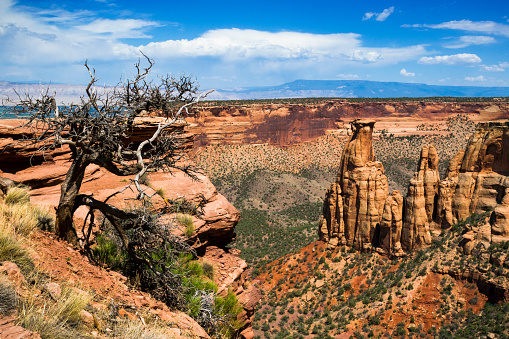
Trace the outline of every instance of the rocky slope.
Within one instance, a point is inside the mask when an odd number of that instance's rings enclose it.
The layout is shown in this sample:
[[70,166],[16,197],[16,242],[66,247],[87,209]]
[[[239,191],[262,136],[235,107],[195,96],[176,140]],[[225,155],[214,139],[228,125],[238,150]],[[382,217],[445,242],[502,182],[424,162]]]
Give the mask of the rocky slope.
[[[193,232],[188,238],[188,243],[200,254],[205,256],[208,262],[215,267],[215,279],[220,288],[220,293],[226,294],[229,289],[235,292],[245,308],[239,319],[245,324],[242,336],[249,337],[251,332],[249,325],[258,296],[258,290],[246,280],[247,263],[234,252],[230,252],[224,247],[235,238],[235,227],[240,218],[239,212],[217,190],[205,175],[198,173],[197,180],[193,180],[182,173],[156,173],[149,175],[144,185],[151,194],[158,192],[152,198],[153,205],[160,208],[167,208],[169,201],[197,206],[201,206],[200,213],[193,217]],[[1,137],[0,144],[5,147],[6,152],[0,153],[1,175],[32,187],[31,202],[52,207],[57,207],[60,194],[59,185],[63,180],[70,164],[70,155],[67,147],[50,152],[37,154],[38,145],[31,145],[27,148],[18,143],[24,131],[12,128],[21,124],[16,120],[3,120],[0,130]],[[126,186],[129,182],[125,178],[116,176],[97,166],[89,166],[81,191],[93,195],[97,199],[103,199]],[[158,118],[145,118],[137,124],[132,137],[133,143],[151,135],[157,126]],[[128,189],[115,196],[110,202],[120,208],[129,208],[135,193]],[[82,225],[87,211],[79,208],[75,215],[76,225]],[[169,213],[162,218],[168,222],[175,223],[176,213]],[[182,236],[185,232],[185,226],[181,223],[176,232]],[[187,140],[192,141],[192,136],[186,135]],[[182,128],[183,124],[176,127]],[[35,153],[35,158],[31,157]]]

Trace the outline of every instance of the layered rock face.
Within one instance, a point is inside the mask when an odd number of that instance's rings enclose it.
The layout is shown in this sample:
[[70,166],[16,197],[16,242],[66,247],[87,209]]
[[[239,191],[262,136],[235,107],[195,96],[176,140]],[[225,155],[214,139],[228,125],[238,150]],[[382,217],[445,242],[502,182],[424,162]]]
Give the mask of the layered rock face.
[[380,162],[376,162],[372,146],[372,137],[374,121],[366,120],[357,120],[352,123],[352,134],[344,149],[341,161],[341,167],[336,180],[327,191],[324,206],[324,216],[321,220],[320,237],[328,242],[332,247],[342,244],[355,245],[365,249],[370,248],[373,244],[374,237],[383,212],[384,203],[388,195],[388,185],[383,166]]
[[467,253],[474,247],[474,239],[481,239],[488,243],[497,243],[509,240],[509,122],[491,122],[481,124],[469,141],[465,150],[458,153],[449,165],[445,180],[441,183],[438,204],[439,212],[436,221],[442,228],[446,228],[455,223],[468,217],[473,213],[479,214],[488,211],[493,211],[488,224],[478,230],[474,230],[469,233],[479,234],[478,238],[472,234],[466,234],[464,238],[464,248]]
[[430,223],[433,220],[435,208],[435,202],[438,196],[438,189],[440,180],[438,170],[438,157],[437,152],[434,146],[423,146],[420,157],[418,170],[410,181],[404,214],[404,226],[402,232],[402,248],[405,250],[419,249],[431,243],[430,228]]
[[195,147],[202,147],[212,144],[236,143],[240,144],[259,143],[266,143],[279,146],[285,146],[313,140],[331,131],[343,126],[343,122],[348,122],[353,119],[366,119],[395,117],[401,119],[417,117],[419,119],[442,120],[448,117],[467,112],[471,114],[489,116],[488,120],[497,119],[505,117],[509,114],[509,105],[505,103],[445,103],[423,102],[396,102],[390,101],[368,102],[350,102],[332,99],[316,104],[261,104],[229,106],[203,106],[196,109],[196,113],[187,119],[191,124],[189,129],[195,136]]
[[370,244],[377,245],[380,252],[398,256],[427,246],[431,243],[432,230],[446,229],[474,213],[478,214],[493,210],[489,223],[484,226],[466,233],[462,243],[466,252],[470,252],[475,244],[470,241],[484,241],[488,247],[490,243],[498,243],[509,240],[509,122],[494,122],[481,124],[471,138],[465,150],[459,152],[450,162],[445,179],[440,181],[438,170],[438,155],[434,146],[424,146],[421,152],[418,168],[410,182],[407,197],[403,198],[397,190],[389,196],[382,164],[374,160],[371,135],[374,122],[355,121],[353,134],[345,148],[341,160],[341,166],[336,182],[332,184],[326,194],[323,212],[319,230],[320,238],[329,243],[329,248],[342,244],[357,245],[366,250]]

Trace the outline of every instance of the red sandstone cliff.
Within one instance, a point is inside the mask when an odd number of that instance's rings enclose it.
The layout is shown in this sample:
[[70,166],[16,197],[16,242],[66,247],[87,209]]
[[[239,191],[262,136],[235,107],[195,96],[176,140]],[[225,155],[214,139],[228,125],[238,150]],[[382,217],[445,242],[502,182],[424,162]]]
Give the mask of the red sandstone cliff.
[[339,100],[329,100],[319,104],[308,105],[290,104],[258,104],[239,106],[219,106],[209,107],[203,106],[196,111],[195,115],[187,118],[191,125],[189,129],[195,136],[195,147],[202,147],[209,144],[226,143],[268,143],[273,145],[282,146],[313,140],[329,131],[334,130],[355,119],[373,119],[378,120],[395,119],[399,121],[412,120],[440,120],[458,114],[472,114],[474,120],[486,121],[509,117],[509,103],[444,103],[422,102],[394,102],[386,101],[363,103],[351,103]]

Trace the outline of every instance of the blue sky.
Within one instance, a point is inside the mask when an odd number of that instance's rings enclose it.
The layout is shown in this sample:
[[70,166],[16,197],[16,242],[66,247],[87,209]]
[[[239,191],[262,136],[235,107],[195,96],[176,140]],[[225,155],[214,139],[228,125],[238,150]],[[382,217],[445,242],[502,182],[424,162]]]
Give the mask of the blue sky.
[[276,85],[299,79],[337,80],[343,79],[408,82],[447,85],[509,86],[509,1],[434,1],[280,1],[150,1],[85,0],[75,1],[28,1],[0,0],[0,80],[87,84],[88,74],[83,65],[85,59],[94,67],[103,84],[114,86],[122,76],[130,75],[141,50],[156,61],[153,74],[182,73],[195,75],[203,88],[225,89],[265,85]]

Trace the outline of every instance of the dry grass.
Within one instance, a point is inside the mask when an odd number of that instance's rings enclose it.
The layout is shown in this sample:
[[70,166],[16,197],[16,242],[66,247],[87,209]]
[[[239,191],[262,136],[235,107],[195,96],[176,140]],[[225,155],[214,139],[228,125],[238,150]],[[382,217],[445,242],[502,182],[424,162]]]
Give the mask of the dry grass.
[[18,311],[18,321],[21,326],[32,331],[39,333],[42,339],[49,338],[65,338],[78,337],[75,330],[69,325],[78,322],[80,310],[81,312],[91,299],[91,295],[83,291],[67,287],[63,289],[61,296],[55,303],[50,300],[42,298],[37,292],[37,287],[33,287],[34,290],[29,292],[28,296],[21,304]]
[[153,323],[149,324],[145,326],[140,322],[133,322],[129,321],[120,323],[115,327],[115,337],[119,338],[128,339],[171,339],[175,337],[169,334],[165,329],[163,324]]
[[0,276],[0,315],[7,315],[11,313],[15,310],[16,306],[17,300],[16,294],[13,286],[4,276]]
[[13,187],[9,188],[9,189],[4,199],[5,199],[5,203],[11,205],[16,204],[27,203],[30,201],[29,190],[27,187],[19,186],[15,187]]
[[23,242],[7,232],[3,229],[0,228],[0,261],[10,261],[15,263],[23,270],[33,268],[33,263],[31,257],[30,251],[23,243]]

